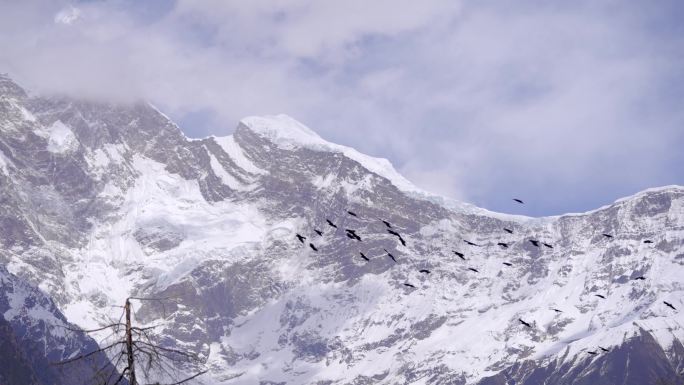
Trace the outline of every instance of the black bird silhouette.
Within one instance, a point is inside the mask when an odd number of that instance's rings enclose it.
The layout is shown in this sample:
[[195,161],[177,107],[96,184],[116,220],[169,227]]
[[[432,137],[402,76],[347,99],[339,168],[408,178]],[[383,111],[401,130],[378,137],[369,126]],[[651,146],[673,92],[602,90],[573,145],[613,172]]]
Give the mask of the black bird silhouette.
[[512,266],[512,264],[508,262],[503,262],[504,265],[508,266]]
[[364,260],[369,261],[369,258],[365,256],[365,254],[361,252],[360,251],[360,255]]
[[593,355],[597,355],[597,352],[593,351],[587,351],[587,353]]
[[319,251],[318,250],[312,243],[309,243],[310,248],[315,251]]
[[521,199],[515,198],[513,198],[514,201],[521,204],[525,204],[524,203]]
[[384,250],[387,254],[395,263],[397,262],[395,258],[390,252],[385,249]]
[[419,270],[420,273],[430,274],[431,273],[430,270],[424,269]]
[[315,232],[320,236],[324,235],[323,234],[323,232],[317,229],[314,229]]
[[409,283],[404,283],[404,287],[405,286],[412,288],[415,288],[415,286]]
[[328,219],[326,219],[327,224],[332,227],[337,228],[337,227],[333,222]]
[[455,254],[463,260],[466,260],[463,253],[457,252],[458,251],[453,251],[454,255]]
[[519,322],[529,328],[532,328],[532,325],[519,318]]
[[562,313],[563,311],[559,309],[555,308],[551,309],[557,313]]
[[529,242],[531,242],[534,246],[538,247],[540,246],[540,242],[537,240],[530,239]]
[[500,242],[496,244],[504,248],[508,248],[510,246],[506,243]]
[[467,240],[465,240],[463,241],[469,245],[474,246],[480,246],[476,244]]
[[302,244],[303,242],[304,244],[304,240],[307,238],[297,233],[296,236]]
[[643,243],[648,244],[654,243],[652,242],[654,241],[650,240],[647,239],[646,241],[645,239]]
[[386,220],[382,220],[382,221],[386,226],[388,228],[392,228],[391,224],[387,221]]
[[503,230],[510,234],[513,234],[513,230],[507,228],[503,228]]
[[602,234],[602,235],[607,238],[613,238],[613,235],[605,233]]
[[359,216],[355,213],[351,211],[347,211],[348,214],[355,217],[357,217]]
[[467,269],[475,272],[479,272],[478,273],[480,272],[476,269],[474,268],[469,268]]
[[547,243],[541,243],[548,248],[553,248],[553,246]]
[[600,349],[605,352],[609,352],[611,350],[601,347],[600,345],[599,347]]
[[664,304],[674,310],[676,310],[676,309],[671,303],[664,301],[663,302]]
[[606,297],[602,295],[598,294],[595,294],[595,296],[600,298],[605,299]]
[[643,276],[640,276],[633,278],[633,280],[643,280],[647,279]]
[[362,240],[360,236],[357,233],[356,235],[356,231],[352,229],[345,229],[347,236],[352,239],[357,239],[355,240],[361,241]]

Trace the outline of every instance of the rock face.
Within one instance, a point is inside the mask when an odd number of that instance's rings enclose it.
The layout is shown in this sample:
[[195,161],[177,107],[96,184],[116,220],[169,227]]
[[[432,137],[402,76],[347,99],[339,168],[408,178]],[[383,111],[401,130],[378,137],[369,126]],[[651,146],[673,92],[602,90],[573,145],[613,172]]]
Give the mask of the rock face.
[[[684,187],[673,186],[649,190],[591,212],[540,219],[498,214],[421,192],[397,173],[389,163],[325,141],[309,129],[286,116],[245,118],[231,136],[189,140],[169,119],[149,104],[107,105],[56,97],[29,96],[6,76],[0,78],[0,262],[18,279],[50,296],[68,321],[85,328],[96,328],[119,316],[118,309],[128,295],[169,299],[135,303],[135,324],[160,326],[154,329],[159,343],[199,354],[201,366],[182,365],[179,371],[210,370],[199,379],[206,384],[678,384],[682,383],[684,322]],[[32,368],[30,358],[16,353],[16,359]],[[346,229],[355,230],[361,241],[346,236]],[[400,232],[406,246],[386,230]],[[296,232],[308,238],[299,243]]]
[[70,331],[78,327],[69,324],[50,299],[37,289],[27,284],[7,271],[4,266],[0,266],[0,312],[3,316],[0,320],[0,383],[5,384],[88,384],[103,381],[103,376],[112,374],[114,379],[118,377],[118,373],[105,354],[96,354],[72,363],[65,363],[66,360],[99,350],[96,342],[83,333]]

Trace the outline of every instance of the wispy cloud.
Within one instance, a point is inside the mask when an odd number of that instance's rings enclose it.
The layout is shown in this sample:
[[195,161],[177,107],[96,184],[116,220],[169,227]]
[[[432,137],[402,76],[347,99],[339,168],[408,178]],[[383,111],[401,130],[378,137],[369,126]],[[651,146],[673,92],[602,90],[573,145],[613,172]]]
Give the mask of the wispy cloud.
[[[146,1],[54,2],[41,0],[0,4],[0,71],[6,71],[35,90],[117,100],[150,99],[179,120],[190,135],[230,132],[240,117],[253,114],[288,113],[320,132],[323,137],[390,159],[412,180],[428,189],[499,210],[524,210],[533,215],[588,209],[652,185],[684,183],[682,95],[684,36],[678,16],[684,7],[677,2],[663,2],[657,7],[638,2],[588,1],[561,3],[532,0],[516,2],[392,1],[191,1]],[[511,195],[527,197],[525,208],[508,206]]]

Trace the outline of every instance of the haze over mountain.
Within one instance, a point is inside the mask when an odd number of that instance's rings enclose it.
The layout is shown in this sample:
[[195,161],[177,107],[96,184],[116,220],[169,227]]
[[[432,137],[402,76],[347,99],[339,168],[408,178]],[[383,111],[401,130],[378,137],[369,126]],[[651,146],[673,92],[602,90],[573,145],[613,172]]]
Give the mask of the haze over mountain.
[[[87,340],[82,334],[54,332],[67,322],[86,328],[100,327],[121,314],[119,307],[128,296],[175,298],[163,305],[154,302],[135,304],[135,323],[156,326],[156,339],[165,346],[193,351],[201,357],[202,365],[179,370],[209,369],[199,380],[207,384],[543,384],[681,384],[684,365],[683,291],[684,263],[684,187],[670,186],[651,189],[587,213],[537,218],[496,213],[420,191],[396,171],[389,162],[325,140],[287,115],[244,118],[231,136],[188,139],[172,120],[148,103],[107,104],[62,97],[29,95],[7,76],[0,76],[0,263],[0,336],[40,345],[41,349],[2,348],[0,355],[16,359],[34,383],[74,383],[72,379],[51,380],[49,365],[30,364],[62,359],[106,343],[105,334]],[[3,366],[0,380],[12,374]]]

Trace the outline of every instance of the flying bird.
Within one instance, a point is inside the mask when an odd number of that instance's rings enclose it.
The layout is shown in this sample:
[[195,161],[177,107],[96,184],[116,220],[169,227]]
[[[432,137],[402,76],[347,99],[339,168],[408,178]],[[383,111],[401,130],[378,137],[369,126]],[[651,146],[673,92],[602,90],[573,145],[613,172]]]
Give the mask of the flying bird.
[[676,310],[676,309],[671,303],[664,301],[663,302],[664,304],[674,310]]
[[510,246],[506,243],[500,242],[496,244],[500,246],[503,248],[507,248]]
[[653,242],[653,241],[648,239],[646,241],[645,239],[643,243],[648,244],[654,243]]
[[512,264],[508,262],[503,262],[504,265],[508,266],[512,266]]
[[550,248],[551,248],[552,250],[553,246],[547,243],[542,243],[545,247]]
[[312,250],[317,252],[319,250],[311,243],[309,243],[309,245]]
[[382,221],[386,226],[388,228],[392,228],[391,224],[387,221],[386,220],[382,220]]
[[303,245],[305,239],[307,238],[297,233],[296,236]]
[[474,268],[473,268],[469,268],[467,269],[478,273],[480,272],[476,269]]
[[458,251],[453,251],[454,255],[455,254],[463,260],[466,260],[463,253],[457,252]]
[[357,239],[355,240],[361,241],[361,237],[357,234],[356,235],[356,231],[352,229],[345,229],[346,232],[348,237],[352,239]]
[[351,211],[347,211],[348,214],[355,217],[357,217],[359,216],[355,213]]
[[397,261],[393,255],[388,251],[385,249],[384,249],[388,256],[396,263]]
[[633,278],[633,280],[643,280],[647,279],[643,276],[640,276]]
[[409,283],[404,283],[404,287],[405,286],[412,288],[415,288],[415,286]]
[[598,294],[595,294],[595,296],[600,298],[605,299],[606,297],[602,295]]
[[559,309],[555,308],[551,309],[557,313],[562,313],[563,311]]
[[369,261],[369,258],[365,256],[365,254],[361,252],[360,251],[360,255],[364,260]]
[[599,347],[600,349],[605,352],[609,352],[611,350],[601,347],[600,345]]
[[328,219],[326,219],[327,224],[332,227],[337,228],[337,227],[333,222]]
[[323,236],[323,232],[321,230],[315,229],[314,230],[319,236]]
[[467,240],[462,240],[469,245],[474,246],[480,246],[476,244]]
[[519,318],[519,322],[525,326],[529,328],[532,328],[532,325]]
[[507,228],[503,228],[504,231],[510,234],[513,234],[513,230]]
[[540,246],[540,242],[537,240],[530,239],[529,242],[531,242],[534,246],[538,247]]
[[431,273],[430,270],[424,269],[419,270],[420,273],[430,274]]
[[601,234],[605,237],[611,239],[609,238],[613,238],[613,235],[605,233]]
[[520,204],[524,204],[524,203],[521,199],[515,198],[513,198],[514,201]]

